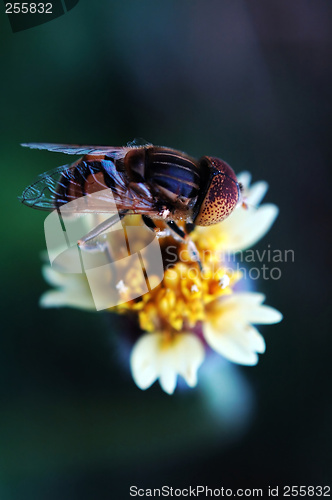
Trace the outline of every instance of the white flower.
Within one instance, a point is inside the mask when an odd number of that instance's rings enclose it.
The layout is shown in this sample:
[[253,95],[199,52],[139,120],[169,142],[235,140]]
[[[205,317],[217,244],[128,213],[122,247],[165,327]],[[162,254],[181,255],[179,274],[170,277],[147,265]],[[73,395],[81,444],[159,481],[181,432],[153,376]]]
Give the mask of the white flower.
[[274,308],[262,304],[266,298],[263,294],[247,292],[245,293],[236,293],[217,299],[208,306],[207,311],[207,318],[203,324],[203,330],[204,336],[208,344],[217,352],[226,358],[233,362],[246,365],[255,365],[258,361],[258,357],[257,353],[261,353],[265,352],[265,341],[253,324],[271,324],[280,322],[282,319],[282,314]]
[[181,375],[190,387],[194,387],[197,382],[197,371],[204,359],[204,348],[201,342],[195,335],[188,333],[180,333],[170,337],[165,336],[165,333],[148,333],[139,338],[132,350],[130,363],[133,378],[138,387],[144,390],[151,386],[158,378],[161,386],[166,393],[171,394],[174,392],[177,382],[177,376]]
[[[112,256],[117,262],[124,262],[127,255],[127,244],[121,245],[118,240],[119,232],[114,231],[100,237],[100,248],[83,256],[88,261],[100,258],[100,277],[93,282],[93,298],[88,281],[89,274],[73,274],[76,255],[75,248],[64,251],[52,266],[43,266],[44,279],[55,288],[41,296],[41,305],[45,307],[68,306],[95,311],[95,304],[103,301],[113,289],[122,296],[123,301],[113,312],[135,314],[140,328],[144,331],[133,346],[130,359],[130,365],[133,378],[138,387],[145,390],[158,380],[163,390],[169,394],[174,392],[179,374],[191,388],[197,384],[197,373],[204,360],[206,344],[228,361],[246,365],[256,365],[259,353],[266,351],[264,339],[254,325],[278,323],[282,318],[281,312],[264,304],[265,296],[259,293],[236,293],[233,288],[240,276],[229,276],[223,262],[223,254],[245,250],[257,242],[270,228],[278,214],[278,206],[271,204],[259,205],[268,188],[267,182],[258,182],[250,186],[251,175],[245,172],[237,177],[243,188],[243,201],[248,208],[239,203],[231,215],[221,223],[207,227],[196,227],[190,236],[196,245],[204,266],[204,273],[195,268],[198,274],[193,277],[189,274],[193,267],[192,259],[181,258],[183,251],[177,243],[178,253],[171,269],[166,270],[162,284],[143,294],[141,283],[141,266],[139,266],[139,277],[131,265],[124,264],[125,278],[104,271],[104,246],[110,245]],[[168,257],[169,239],[159,238],[163,257]],[[126,300],[123,296],[132,289],[141,292],[141,300],[132,299],[130,294]],[[137,220],[129,217],[126,226],[137,225]],[[138,228],[139,237],[143,231],[142,227]],[[205,342],[201,339],[202,332]]]
[[216,248],[225,252],[236,252],[245,250],[257,243],[269,230],[277,217],[279,212],[278,206],[271,204],[265,204],[258,206],[268,190],[268,184],[264,181],[257,182],[250,186],[251,174],[248,172],[242,172],[237,176],[238,182],[242,184],[243,188],[242,195],[246,208],[240,203],[236,206],[230,216],[220,223],[209,227],[196,227],[194,237],[195,242],[200,249],[200,240],[204,240],[204,247],[213,249]]

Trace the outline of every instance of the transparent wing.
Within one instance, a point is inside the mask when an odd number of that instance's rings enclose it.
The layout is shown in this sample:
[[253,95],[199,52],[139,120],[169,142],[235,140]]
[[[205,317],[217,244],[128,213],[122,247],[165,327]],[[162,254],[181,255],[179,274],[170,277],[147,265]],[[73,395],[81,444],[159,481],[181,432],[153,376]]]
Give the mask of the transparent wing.
[[139,193],[130,188],[124,172],[118,172],[113,162],[109,161],[93,162],[80,161],[70,165],[62,166],[38,176],[34,182],[24,190],[20,198],[21,202],[30,207],[47,211],[51,211],[66,204],[66,212],[77,213],[116,213],[124,210],[130,213],[150,214],[152,216],[158,213],[155,209],[153,196],[144,184]]
[[152,146],[152,143],[151,143],[147,141],[143,138],[136,138],[127,143],[127,147],[139,147]]
[[99,154],[108,154],[115,158],[123,158],[126,154],[134,146],[122,147],[100,146],[86,145],[52,144],[54,143],[24,143],[20,145],[31,149],[46,150],[54,152],[57,152],[74,155]]

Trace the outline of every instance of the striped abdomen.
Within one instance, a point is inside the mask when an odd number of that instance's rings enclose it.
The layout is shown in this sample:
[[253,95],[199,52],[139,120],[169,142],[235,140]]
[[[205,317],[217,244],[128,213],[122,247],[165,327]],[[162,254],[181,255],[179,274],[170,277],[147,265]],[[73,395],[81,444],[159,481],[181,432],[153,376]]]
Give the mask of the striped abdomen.
[[[105,155],[101,156],[86,156],[82,158],[73,164],[67,169],[63,171],[61,176],[57,184],[57,190],[55,198],[55,206],[56,208],[68,202],[81,197],[87,194],[91,194],[100,191],[111,188],[115,199],[117,196],[117,187],[122,193],[125,189],[125,183],[122,175],[117,170],[113,161],[108,159]],[[122,194],[118,194],[119,199]]]

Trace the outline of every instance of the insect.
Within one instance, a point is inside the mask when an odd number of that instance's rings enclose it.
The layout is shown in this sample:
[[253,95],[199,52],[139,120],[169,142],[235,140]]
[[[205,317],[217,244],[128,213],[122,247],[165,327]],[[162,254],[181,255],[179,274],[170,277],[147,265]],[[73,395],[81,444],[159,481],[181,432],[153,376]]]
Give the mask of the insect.
[[[157,229],[154,221],[160,219],[180,238],[185,239],[195,225],[206,226],[218,223],[227,217],[234,209],[240,198],[240,186],[231,167],[221,159],[205,156],[197,160],[180,151],[150,144],[138,145],[134,141],[123,147],[91,146],[83,146],[59,144],[31,143],[21,145],[34,149],[46,150],[73,155],[83,155],[72,164],[62,166],[42,174],[28,187],[24,191],[20,199],[25,205],[42,210],[51,211],[59,208],[63,205],[84,196],[86,202],[80,212],[110,213],[110,218],[95,228],[78,242],[83,245],[100,234],[127,214],[141,214],[146,225],[153,229]],[[185,231],[178,226],[178,221],[185,221]],[[93,192],[93,203],[88,199]]]

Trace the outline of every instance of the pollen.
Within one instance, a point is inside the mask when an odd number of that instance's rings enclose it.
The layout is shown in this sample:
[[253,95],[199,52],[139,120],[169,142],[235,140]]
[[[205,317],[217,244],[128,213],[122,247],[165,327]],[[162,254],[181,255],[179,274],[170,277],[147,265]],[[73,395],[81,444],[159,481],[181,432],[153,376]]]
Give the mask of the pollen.
[[117,283],[116,288],[119,292],[123,292],[127,290],[128,287],[126,287],[123,281],[124,280],[121,280]]
[[[170,245],[176,248],[175,257],[175,262],[167,265],[161,283],[157,284],[157,276],[154,282],[150,279],[150,291],[137,299],[131,300],[112,309],[112,310],[120,313],[131,311],[137,315],[140,328],[147,332],[165,332],[165,335],[173,335],[177,332],[194,328],[198,323],[206,321],[206,306],[222,295],[228,295],[232,293],[232,287],[241,277],[240,273],[232,273],[221,263],[219,255],[212,251],[207,253],[207,248],[198,246],[198,255],[203,265],[202,271],[196,260],[186,243],[179,242],[175,243],[173,238],[167,237],[159,239],[163,257],[167,257],[170,253]],[[142,286],[141,277],[137,276],[132,268],[128,270],[123,282],[130,283],[131,290],[135,287],[138,291]],[[121,293],[125,298],[125,291],[121,284]]]
[[223,289],[227,287],[229,285],[230,281],[230,279],[228,275],[226,274],[221,278],[220,278],[219,282],[219,286]]

